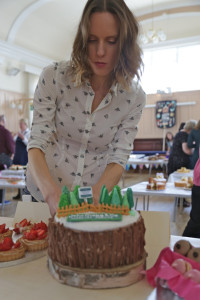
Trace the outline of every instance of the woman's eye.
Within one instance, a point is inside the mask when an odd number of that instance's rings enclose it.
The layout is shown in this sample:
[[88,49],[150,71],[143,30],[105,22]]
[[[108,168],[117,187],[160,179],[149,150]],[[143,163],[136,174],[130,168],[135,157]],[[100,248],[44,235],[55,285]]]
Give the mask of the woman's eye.
[[96,42],[96,39],[89,39],[88,41],[89,43]]
[[116,40],[111,40],[107,42],[110,44],[116,44]]

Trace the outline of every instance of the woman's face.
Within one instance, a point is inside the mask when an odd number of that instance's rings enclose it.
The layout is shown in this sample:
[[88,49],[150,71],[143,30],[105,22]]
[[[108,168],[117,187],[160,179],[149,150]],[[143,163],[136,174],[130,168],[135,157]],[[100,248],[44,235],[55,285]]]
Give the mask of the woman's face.
[[173,137],[171,133],[167,133],[167,137],[170,141],[171,139],[172,141]]
[[111,73],[117,64],[118,55],[119,49],[119,22],[116,16],[110,13],[106,12],[97,12],[92,14],[90,20],[91,24],[90,29],[88,41],[88,53],[89,63],[94,74],[94,75],[102,77],[108,77]]

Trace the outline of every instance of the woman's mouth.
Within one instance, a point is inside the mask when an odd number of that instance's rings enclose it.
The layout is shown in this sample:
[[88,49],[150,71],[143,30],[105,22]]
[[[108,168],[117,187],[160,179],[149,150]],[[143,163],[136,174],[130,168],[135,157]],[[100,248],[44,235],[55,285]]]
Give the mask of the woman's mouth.
[[96,67],[101,68],[105,67],[106,65],[106,63],[102,62],[95,62]]

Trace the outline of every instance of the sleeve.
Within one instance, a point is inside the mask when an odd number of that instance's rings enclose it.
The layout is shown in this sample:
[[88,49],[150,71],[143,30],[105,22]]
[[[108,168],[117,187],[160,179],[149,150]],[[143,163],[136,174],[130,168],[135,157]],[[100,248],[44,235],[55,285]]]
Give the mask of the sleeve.
[[188,136],[187,143],[187,144],[189,148],[195,148],[195,144],[193,144],[194,139],[193,132],[192,130]]
[[30,130],[28,130],[24,135],[23,143],[27,146],[30,136]]
[[6,147],[8,151],[9,155],[11,155],[15,153],[15,143],[11,133],[8,131],[6,133],[7,137],[6,138]]
[[52,64],[44,69],[39,79],[38,84],[35,91],[33,103],[34,108],[33,119],[32,127],[29,142],[26,150],[33,148],[38,148],[45,152],[50,138],[55,131],[55,114],[57,106],[56,101],[57,94],[56,81],[56,72],[57,68]]
[[146,101],[146,95],[142,89],[141,87],[137,89],[135,97],[133,94],[134,98],[132,108],[126,116],[122,121],[116,134],[112,142],[109,152],[108,164],[111,163],[115,163],[119,164],[125,168],[129,155],[133,148],[133,142],[137,133],[138,129],[137,125],[141,117],[143,108],[144,108]]

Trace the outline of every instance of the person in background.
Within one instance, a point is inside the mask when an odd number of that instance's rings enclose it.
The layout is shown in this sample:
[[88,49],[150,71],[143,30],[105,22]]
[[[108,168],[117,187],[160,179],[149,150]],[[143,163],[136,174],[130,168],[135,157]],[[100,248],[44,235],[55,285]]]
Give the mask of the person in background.
[[47,201],[52,216],[56,213],[62,189],[65,184],[71,191],[76,185],[92,187],[94,205],[98,204],[101,190],[104,183],[109,192],[119,181],[126,165],[137,130],[137,125],[140,119],[146,100],[146,96],[139,84],[142,62],[142,53],[138,41],[139,26],[136,19],[123,0],[88,0],[85,5],[73,46],[71,61],[56,63],[45,68],[40,77],[34,97],[34,111],[33,122],[30,139],[28,146],[28,165],[26,177],[27,191],[38,201]]
[[22,118],[22,119],[19,120],[19,125],[20,131],[15,135],[14,139],[16,143],[15,150],[15,152],[13,160],[13,164],[19,165],[23,165],[23,166],[27,165],[28,161],[28,157],[27,146],[30,136],[30,130],[28,127],[28,125],[27,120],[26,120]]
[[165,139],[166,143],[166,147],[167,153],[165,153],[169,156],[173,145],[173,141],[174,137],[172,133],[173,132],[167,132],[166,135]]
[[180,131],[184,128],[185,124],[185,122],[182,122],[179,127],[179,130],[177,131]]
[[190,164],[189,168],[192,169],[194,169],[196,163],[199,157],[199,153],[200,137],[200,120],[199,120],[194,128],[190,133],[188,137],[187,144],[188,147],[192,149],[194,149],[192,156],[190,158]]
[[[14,155],[15,149],[15,145],[11,132],[5,127],[6,125],[6,119],[4,115],[0,115],[0,169],[2,170],[10,167],[12,163],[12,160]],[[0,188],[0,204],[2,201],[2,191]]]
[[[19,120],[19,125],[20,131],[15,135],[14,139],[16,144],[15,148],[15,152],[13,160],[13,164],[18,165],[26,166],[28,162],[28,157],[27,146],[30,136],[30,130],[28,127],[28,121],[23,118]],[[18,188],[18,192],[17,195],[13,197],[14,200],[22,198],[21,197],[20,191]]]
[[183,235],[183,236],[196,238],[200,238],[200,146],[199,148],[199,157],[194,168],[193,179],[192,196],[192,202],[191,207],[190,218],[184,230]]
[[[171,152],[169,157],[168,166],[168,176],[172,173],[178,169],[182,167],[189,168],[190,158],[191,153],[192,155],[192,150],[187,147],[187,141],[188,135],[195,126],[196,125],[196,121],[194,120],[190,120],[185,123],[183,130],[182,128],[176,135],[175,135]],[[184,199],[183,204],[184,208],[190,206],[190,203],[185,200],[187,199]],[[178,205],[180,205],[180,200],[179,198]]]
[[196,125],[196,121],[192,120],[188,120],[185,125],[183,129],[181,130],[175,135],[171,152],[169,157],[168,166],[168,176],[175,171],[180,168],[183,167],[189,168],[190,158],[191,153],[192,155],[192,149],[187,148],[187,143],[188,135],[195,126]]

